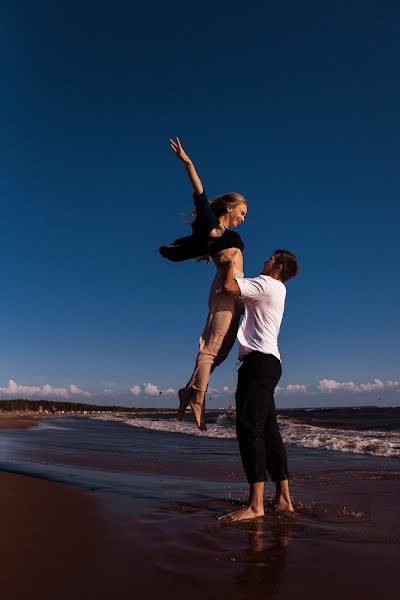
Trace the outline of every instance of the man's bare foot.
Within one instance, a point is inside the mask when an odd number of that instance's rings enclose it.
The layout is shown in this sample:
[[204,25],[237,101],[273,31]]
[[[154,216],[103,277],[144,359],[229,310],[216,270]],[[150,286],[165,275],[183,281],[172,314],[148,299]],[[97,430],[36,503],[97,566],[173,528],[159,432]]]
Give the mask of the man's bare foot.
[[259,509],[255,509],[250,506],[247,506],[242,509],[228,513],[228,514],[218,517],[218,520],[232,521],[236,521],[247,520],[258,518],[264,516],[264,508]]
[[177,420],[182,421],[184,417],[186,409],[189,404],[189,398],[191,391],[184,388],[182,388],[178,390],[178,395],[180,402],[179,407],[177,413]]
[[290,494],[289,489],[288,478],[280,481],[276,482],[276,492],[274,502],[274,507],[278,512],[289,513],[295,513],[292,503]]
[[274,503],[273,504],[276,511],[284,513],[293,513],[295,512],[290,498],[288,499],[281,496],[279,497],[275,497]]

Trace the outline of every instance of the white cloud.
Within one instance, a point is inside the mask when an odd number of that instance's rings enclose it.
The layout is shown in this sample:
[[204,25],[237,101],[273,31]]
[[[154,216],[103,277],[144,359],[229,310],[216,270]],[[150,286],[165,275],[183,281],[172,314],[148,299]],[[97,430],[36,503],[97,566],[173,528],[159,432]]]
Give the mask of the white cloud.
[[85,397],[89,397],[93,395],[89,392],[85,390],[83,390],[79,388],[74,384],[70,384],[69,386],[69,390],[70,394],[75,395],[75,394],[78,395]]
[[10,379],[8,383],[7,387],[0,387],[0,394],[15,395],[19,395],[30,396],[40,392],[41,388],[36,386],[25,386],[17,384],[14,380]]
[[288,393],[292,394],[297,393],[303,393],[307,392],[307,388],[305,385],[299,384],[289,384],[285,387],[286,386],[277,386],[275,391],[277,392],[275,393]]
[[68,390],[65,388],[57,388],[53,387],[48,384],[45,385],[37,392],[42,394],[41,395],[48,397],[52,397],[52,396],[64,398],[68,398],[69,396]]
[[[164,394],[162,395],[173,395],[177,393],[175,389],[171,388],[169,388],[161,390],[155,385],[151,383],[145,383],[144,386],[144,392],[148,395],[152,395],[152,396]],[[134,386],[137,387],[139,386]]]
[[375,378],[373,382],[357,384],[351,381],[349,382],[338,382],[332,379],[324,379],[319,382],[318,389],[324,393],[330,393],[334,391],[348,391],[351,393],[356,393],[389,390],[399,388],[400,384],[398,381],[389,380],[383,381]]
[[236,392],[236,388],[227,386],[224,386],[223,388],[223,392],[225,393],[229,393],[231,394]]
[[129,391],[135,396],[139,395],[141,391],[141,390],[140,386],[136,385],[132,386],[134,387],[129,388]]
[[146,383],[148,384],[144,384],[144,392],[149,395],[159,395],[160,391],[158,387],[157,386],[150,383]]
[[218,388],[208,387],[208,389],[206,395],[213,396],[218,396],[222,393],[221,392]]
[[14,380],[10,379],[6,387],[0,387],[0,395],[27,397],[35,396],[46,397],[50,397],[69,398],[75,395],[86,397],[93,396],[90,392],[80,389],[74,384],[70,384],[68,388],[58,387],[54,387],[48,384],[43,385],[42,387],[34,386],[28,386],[17,384]]
[[400,386],[400,382],[396,380],[386,380],[385,385],[386,383],[386,387],[390,388],[394,388],[398,389]]
[[305,385],[297,384],[288,384],[286,388],[286,391],[292,393],[304,393],[308,390],[307,389]]

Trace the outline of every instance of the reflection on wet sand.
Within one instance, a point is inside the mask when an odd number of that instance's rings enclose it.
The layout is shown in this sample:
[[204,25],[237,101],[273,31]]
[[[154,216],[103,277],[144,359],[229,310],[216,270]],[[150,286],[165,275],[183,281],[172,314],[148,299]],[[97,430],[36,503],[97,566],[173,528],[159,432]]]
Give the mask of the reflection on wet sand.
[[[159,540],[167,541],[168,548],[164,546],[163,556],[158,558],[157,567],[162,571],[181,575],[184,580],[190,572],[190,580],[205,593],[204,573],[207,573],[207,585],[216,589],[223,583],[229,586],[231,598],[249,598],[251,593],[256,597],[271,597],[277,593],[284,580],[290,541],[296,528],[302,528],[296,517],[291,514],[284,516],[267,507],[265,517],[239,522],[223,522],[214,520],[229,504],[229,508],[241,507],[241,502],[220,500],[187,504],[179,504],[159,507],[159,514],[168,515],[168,522],[157,519],[157,523],[147,521],[147,525],[155,526],[166,533],[166,529],[174,531],[173,539],[167,540],[167,536],[160,532]],[[216,562],[218,566],[218,576],[215,572]]]
[[284,573],[287,563],[288,549],[293,523],[289,518],[285,523],[276,519],[266,517],[247,522],[247,538],[248,548],[236,558],[243,566],[234,579],[239,589],[239,598],[246,598],[263,593],[266,597],[270,597],[278,593],[284,577]]

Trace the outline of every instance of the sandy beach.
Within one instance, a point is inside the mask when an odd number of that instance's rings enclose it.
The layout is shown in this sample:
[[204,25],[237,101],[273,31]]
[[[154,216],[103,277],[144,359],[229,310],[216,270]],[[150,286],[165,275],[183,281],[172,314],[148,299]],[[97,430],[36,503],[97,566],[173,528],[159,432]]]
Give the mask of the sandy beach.
[[[57,483],[35,477],[0,471],[0,499],[1,533],[0,558],[2,581],[2,598],[17,600],[55,599],[64,600],[83,598],[103,599],[116,598],[132,598],[132,583],[131,566],[140,539],[133,538],[130,531],[125,535],[124,527],[113,512],[109,514],[101,510],[102,504],[93,492],[74,486]],[[55,418],[36,414],[0,413],[0,430],[13,430],[28,429]],[[141,585],[139,581],[134,590],[140,591]],[[143,566],[138,555],[136,562]]]
[[[388,459],[340,456],[325,451],[288,449],[293,473],[292,488],[297,513],[294,517],[277,515],[268,505],[265,518],[237,524],[221,523],[217,516],[239,505],[245,494],[246,488],[234,440],[218,440],[139,429],[118,423],[71,417],[33,419],[32,428],[0,430],[1,457],[0,464],[2,532],[1,557],[4,597],[18,599],[133,598],[220,598],[224,593],[235,599],[250,598],[308,599],[322,596],[329,599],[386,597],[393,593],[392,580],[400,546],[398,497],[400,493],[398,463]],[[15,426],[25,421],[25,417],[14,417]],[[4,418],[0,423],[13,422],[13,418]]]
[[41,416],[36,413],[1,412],[0,413],[0,429],[23,429],[31,427],[35,425],[41,417]]
[[2,491],[0,498],[0,509],[2,517],[1,534],[2,596],[7,599],[52,598],[78,598],[77,585],[84,596],[91,597],[92,590],[97,590],[96,581],[91,575],[94,565],[105,565],[102,552],[106,547],[103,531],[96,518],[96,506],[87,492],[68,486],[14,474],[0,473],[0,483]]

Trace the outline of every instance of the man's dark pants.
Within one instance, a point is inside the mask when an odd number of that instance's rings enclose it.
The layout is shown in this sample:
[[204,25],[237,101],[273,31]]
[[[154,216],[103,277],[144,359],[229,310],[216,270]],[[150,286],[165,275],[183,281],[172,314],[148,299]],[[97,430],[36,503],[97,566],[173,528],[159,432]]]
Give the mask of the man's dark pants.
[[273,393],[282,373],[280,361],[273,355],[254,351],[246,356],[238,372],[238,384],[236,394],[236,429],[243,466],[249,483],[265,481],[267,471],[273,483],[288,479],[287,457],[285,448],[279,431]]

